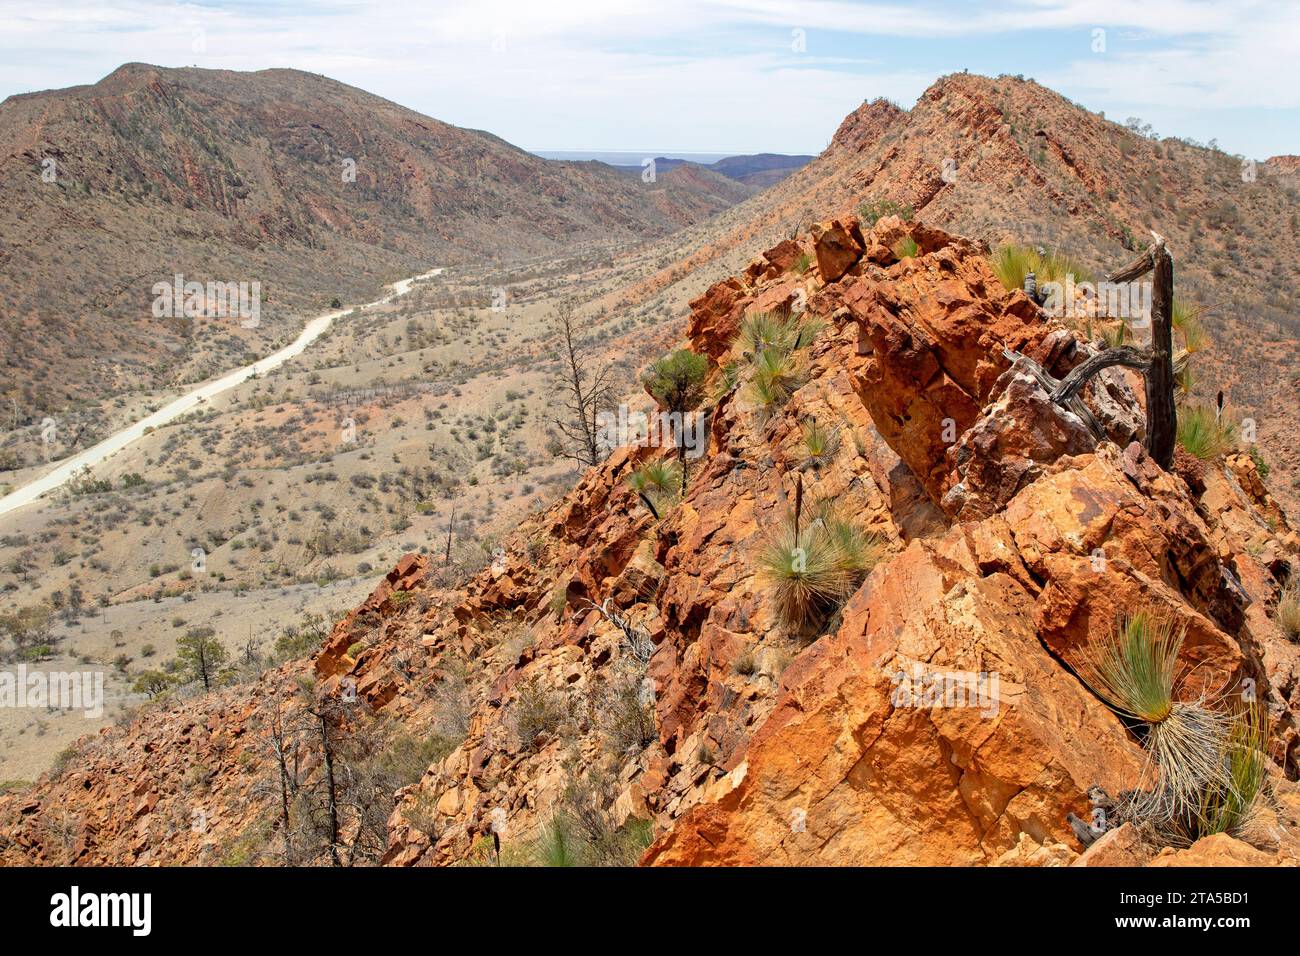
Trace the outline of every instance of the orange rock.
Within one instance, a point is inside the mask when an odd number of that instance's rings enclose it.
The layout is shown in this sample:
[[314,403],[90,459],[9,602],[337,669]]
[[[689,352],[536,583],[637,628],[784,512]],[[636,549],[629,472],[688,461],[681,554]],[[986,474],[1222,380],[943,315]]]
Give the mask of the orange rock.
[[1203,838],[1186,849],[1164,848],[1148,864],[1153,867],[1233,867],[1278,865],[1278,860],[1272,856],[1224,833]]
[[832,220],[814,224],[811,233],[814,253],[821,277],[826,283],[834,282],[839,279],[858,262],[862,255],[864,246],[860,229],[856,220],[850,218],[845,220]]

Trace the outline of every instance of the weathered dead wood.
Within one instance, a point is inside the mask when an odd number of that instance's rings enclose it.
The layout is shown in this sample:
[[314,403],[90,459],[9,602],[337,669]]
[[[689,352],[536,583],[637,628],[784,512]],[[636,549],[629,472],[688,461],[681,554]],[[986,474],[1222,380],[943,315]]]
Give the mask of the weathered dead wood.
[[[1108,281],[1115,283],[1131,282],[1153,271],[1152,308],[1152,344],[1149,352],[1130,346],[1123,346],[1107,349],[1085,361],[1049,390],[1055,403],[1078,414],[1080,406],[1084,407],[1080,394],[1087,382],[1105,368],[1119,366],[1135,369],[1143,374],[1145,385],[1147,450],[1154,461],[1167,471],[1172,467],[1176,447],[1177,415],[1174,394],[1176,372],[1172,332],[1173,265],[1163,237],[1153,232],[1154,243],[1130,264],[1108,276]],[[1089,412],[1083,420],[1096,422]]]
[[1056,404],[1079,417],[1089,429],[1098,441],[1106,438],[1105,428],[1077,393],[1058,401],[1055,396],[1062,383],[1049,373],[1036,361],[1018,352],[1005,348],[1002,353],[1013,365],[1019,361],[1021,369],[1034,377]]
[[1152,352],[1150,369],[1146,375],[1147,450],[1156,463],[1166,470],[1172,468],[1176,447],[1177,416],[1175,400],[1175,375],[1172,336],[1173,263],[1163,241],[1159,236],[1151,251],[1154,262],[1154,279],[1152,299]]
[[1150,353],[1132,346],[1121,346],[1107,349],[1091,357],[1073,369],[1061,380],[1052,393],[1053,400],[1063,405],[1070,399],[1079,394],[1084,385],[1094,376],[1105,368],[1119,366],[1130,368],[1146,373],[1150,366],[1151,358]]
[[1154,261],[1153,257],[1157,246],[1163,248],[1163,238],[1157,236],[1157,242],[1145,251],[1129,265],[1111,274],[1106,278],[1113,283],[1119,283],[1132,281],[1144,275],[1154,267]]

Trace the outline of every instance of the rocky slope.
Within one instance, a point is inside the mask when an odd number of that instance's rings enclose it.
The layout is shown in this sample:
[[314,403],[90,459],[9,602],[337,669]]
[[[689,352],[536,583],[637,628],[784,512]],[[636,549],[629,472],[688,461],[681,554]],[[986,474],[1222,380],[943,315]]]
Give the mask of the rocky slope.
[[[186,702],[160,702],[128,727],[104,731],[31,789],[0,799],[0,861],[95,863],[275,862],[279,851],[277,768],[269,742],[276,709],[312,708],[359,735],[370,710],[415,738],[446,740],[440,754],[379,803],[383,844],[362,855],[363,812],[344,820],[344,851],[399,866],[490,860],[494,833],[504,861],[532,858],[558,814],[582,804],[624,834],[645,820],[653,839],[643,864],[1295,864],[1299,850],[1300,652],[1272,618],[1281,589],[1296,571],[1300,541],[1246,455],[1159,470],[1137,444],[1143,421],[1127,372],[1106,371],[1084,397],[1107,433],[1100,439],[1048,400],[1028,361],[1060,377],[1092,348],[995,280],[980,243],[891,216],[868,231],[843,216],[783,242],[693,302],[686,338],[718,370],[746,313],[801,308],[824,325],[806,352],[797,388],[781,408],[762,409],[744,387],[714,391],[707,454],[692,465],[686,495],[654,519],[625,481],[636,464],[667,454],[661,448],[619,448],[555,506],[525,523],[501,557],[462,591],[443,590],[426,558],[405,558],[368,601],[340,621],[310,665],[287,665],[250,684]],[[1142,605],[1185,624],[1190,692],[1257,695],[1269,710],[1271,793],[1254,831],[1156,851],[1120,827],[1083,852],[1065,818],[1088,813],[1090,786],[1117,793],[1140,782],[1143,754],[1132,732],[1079,682],[1064,662],[1083,641],[1110,632],[1120,612]],[[887,553],[821,634],[793,633],[781,623],[757,563],[764,543],[784,522],[801,483],[808,502],[834,501],[884,540]],[[840,436],[832,451],[810,463],[802,434],[811,417]],[[322,762],[306,737],[293,772],[304,790],[321,780]],[[925,696],[918,689],[976,676],[979,700]],[[328,862],[319,841],[303,850],[310,860]],[[894,251],[906,237],[918,253],[900,260]]]
[[259,349],[300,327],[302,315],[324,311],[335,297],[346,303],[375,299],[383,283],[445,265],[572,250],[586,242],[611,243],[665,234],[705,218],[752,194],[755,189],[709,170],[669,171],[649,185],[600,163],[566,163],[543,160],[486,133],[454,127],[325,77],[285,69],[245,73],[127,64],[92,86],[13,96],[0,105],[0,295],[7,370],[2,397],[15,399],[25,421],[39,421],[42,411],[134,386],[168,384],[196,351],[222,344],[201,341],[184,320],[158,320],[151,313],[153,283],[180,273],[191,281],[260,281],[264,310],[260,329],[216,328],[205,335]]
[[1300,217],[1294,157],[1276,157],[1249,167],[1242,158],[1171,137],[1152,139],[1089,110],[1032,81],[1010,76],[988,77],[962,73],[940,78],[906,111],[884,100],[868,101],[845,119],[822,154],[768,191],[687,232],[691,245],[647,289],[706,270],[712,262],[745,260],[828,215],[856,215],[862,202],[883,200],[911,207],[918,219],[994,245],[1009,241],[1057,249],[1100,278],[1132,258],[1132,249],[1154,230],[1166,237],[1175,258],[1177,296],[1200,311],[1212,347],[1197,357],[1196,392],[1207,400],[1223,389],[1235,420],[1252,419],[1265,460],[1275,469],[1270,486],[1293,513],[1300,507],[1300,450],[1293,438],[1300,426],[1300,301]]

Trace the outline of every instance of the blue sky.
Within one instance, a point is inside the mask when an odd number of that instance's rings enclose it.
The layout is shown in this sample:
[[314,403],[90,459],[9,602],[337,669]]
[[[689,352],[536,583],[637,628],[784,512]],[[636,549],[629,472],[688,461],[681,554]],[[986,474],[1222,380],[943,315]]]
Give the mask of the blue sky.
[[1161,134],[1216,140],[1225,150],[1257,158],[1300,151],[1300,4],[1292,0],[1005,0],[1001,3],[750,0],[459,0],[455,2],[332,0],[310,3],[246,0],[182,4],[149,0],[0,1],[0,95],[94,82],[126,61],[244,70],[289,66],[322,73],[456,125],[485,129],[525,148],[718,152],[819,152],[843,117],[865,99],[884,96],[908,108],[939,75],[959,71],[1023,74],[1112,119],[1139,116]]

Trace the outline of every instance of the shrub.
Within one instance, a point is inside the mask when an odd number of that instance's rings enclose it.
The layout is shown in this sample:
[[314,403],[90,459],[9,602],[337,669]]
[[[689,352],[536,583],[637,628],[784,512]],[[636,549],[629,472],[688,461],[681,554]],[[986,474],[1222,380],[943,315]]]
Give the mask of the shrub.
[[737,335],[737,343],[742,352],[749,353],[752,362],[762,353],[772,349],[787,353],[793,352],[810,344],[815,336],[816,329],[811,322],[801,322],[798,318],[771,312],[757,312],[746,316],[743,320]]
[[1283,591],[1279,599],[1276,616],[1277,623],[1289,640],[1294,641],[1300,641],[1300,584],[1293,581]]
[[1076,282],[1093,281],[1092,272],[1059,251],[1040,251],[1036,248],[1014,244],[1007,244],[999,247],[991,257],[990,264],[999,281],[1009,290],[1022,289],[1026,275],[1032,270],[1040,287],[1046,282],[1063,282],[1071,274]]
[[657,738],[657,731],[654,716],[653,701],[643,693],[644,668],[629,663],[616,668],[613,676],[601,683],[596,693],[596,717],[609,751],[621,756],[637,754]]
[[752,401],[764,410],[771,411],[784,405],[802,384],[806,378],[802,365],[792,353],[773,348],[764,350],[755,356],[750,383],[749,395]]
[[628,476],[628,483],[635,491],[648,497],[657,505],[661,503],[671,503],[677,499],[682,483],[682,469],[680,463],[670,460],[664,460],[643,463]]
[[1249,450],[1250,456],[1261,479],[1267,480],[1271,469],[1267,462],[1263,457],[1257,446],[1252,445]]
[[576,776],[566,789],[560,813],[567,818],[575,856],[585,866],[634,866],[651,841],[652,825],[648,821],[630,820],[622,827],[616,827],[608,809],[615,797],[615,781],[608,775],[592,768],[585,776]]
[[161,696],[169,690],[174,680],[170,676],[160,671],[154,670],[147,670],[140,674],[133,683],[132,692],[139,694],[144,694],[152,699]]
[[578,853],[578,846],[572,832],[572,823],[569,817],[562,812],[553,814],[552,818],[543,828],[536,845],[536,852],[539,865],[547,867],[572,867],[580,865]]
[[1226,779],[1206,788],[1194,816],[1184,822],[1181,835],[1188,844],[1202,837],[1220,833],[1239,835],[1247,826],[1267,783],[1268,718],[1264,709],[1258,702],[1243,708],[1234,718],[1221,754],[1221,760],[1226,770]]
[[1172,305],[1171,314],[1172,327],[1181,339],[1183,350],[1190,355],[1208,348],[1209,341],[1202,322],[1203,310],[1199,307],[1190,305],[1180,299],[1175,298]]
[[1210,461],[1232,450],[1236,444],[1236,427],[1219,419],[1211,407],[1196,405],[1186,405],[1179,408],[1177,414],[1177,441],[1188,453],[1199,459]]
[[802,425],[802,442],[807,453],[806,464],[813,469],[819,469],[833,460],[839,448],[840,442],[839,429],[822,426],[815,418],[809,418]]
[[675,412],[686,412],[698,406],[703,397],[703,384],[708,368],[708,357],[686,349],[681,349],[667,355],[653,364],[643,379],[643,383],[648,392],[667,410]]
[[514,726],[519,744],[524,750],[536,752],[538,738],[543,735],[554,736],[560,724],[567,715],[563,702],[554,695],[542,688],[534,678],[526,682],[521,688],[514,705]]
[[818,517],[802,530],[796,528],[793,520],[786,521],[783,529],[763,547],[758,560],[760,580],[771,590],[774,607],[781,622],[791,628],[802,630],[818,625],[835,612],[856,589],[882,552],[879,539],[864,532],[850,520],[836,515],[827,507],[825,515]]
[[1201,809],[1207,790],[1228,784],[1222,759],[1232,719],[1207,707],[1204,700],[1183,701],[1175,694],[1179,677],[1178,658],[1186,630],[1148,610],[1139,610],[1123,618],[1113,634],[1089,640],[1076,653],[1071,666],[1085,685],[1115,712],[1146,726],[1144,744],[1157,774],[1152,792],[1139,792],[1133,799],[1133,814],[1140,820],[1164,825],[1168,822],[1193,818]]
[[429,767],[440,762],[453,752],[458,743],[436,734],[426,737],[418,737],[400,732],[385,740],[375,757],[373,770],[383,781],[385,790],[394,791],[418,782],[423,776]]
[[870,198],[859,205],[859,216],[863,224],[869,228],[881,219],[894,215],[898,215],[905,221],[910,222],[914,215],[913,207],[909,204],[901,204],[890,200]]
[[919,245],[909,236],[898,240],[892,247],[892,251],[895,258],[899,261],[910,258],[915,258],[919,253]]
[[844,555],[845,566],[853,573],[859,575],[859,580],[872,570],[885,554],[887,544],[879,534],[865,532],[852,520],[842,515],[830,501],[824,500],[814,506],[817,525],[823,529]]

